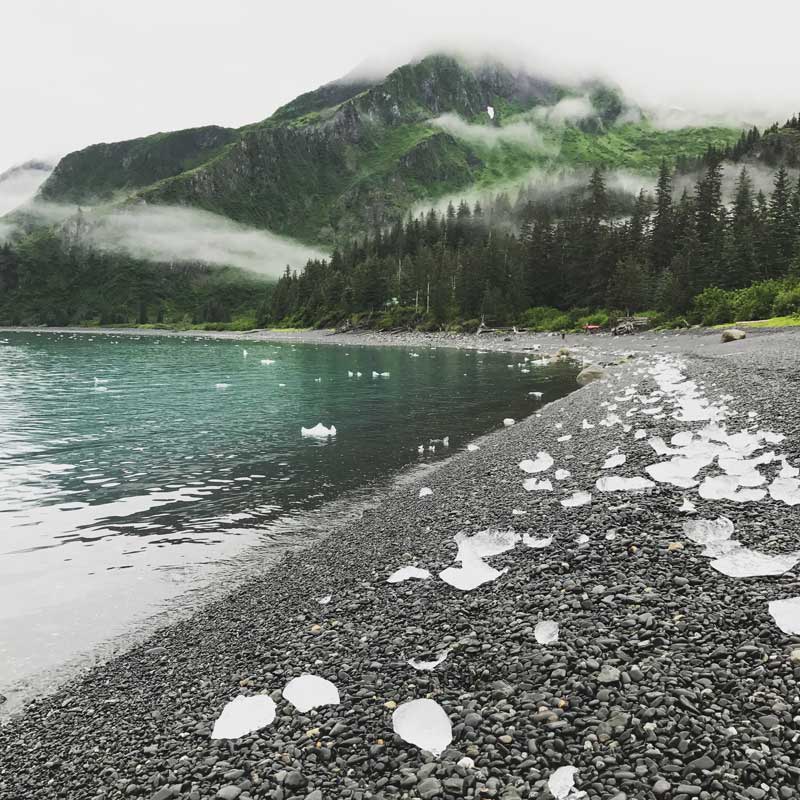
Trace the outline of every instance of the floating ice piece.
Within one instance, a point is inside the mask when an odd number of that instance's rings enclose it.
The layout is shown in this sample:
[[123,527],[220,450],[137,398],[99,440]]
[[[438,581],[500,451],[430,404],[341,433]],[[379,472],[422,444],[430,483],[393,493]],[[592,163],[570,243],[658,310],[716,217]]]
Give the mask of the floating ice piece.
[[417,448],[418,455],[419,454],[423,454],[424,452],[424,447],[423,445],[419,445]]
[[768,487],[770,496],[775,500],[780,501],[790,506],[794,506],[800,504],[800,481],[796,478],[790,478],[776,477]]
[[503,423],[504,426],[507,427],[513,426],[515,424],[515,420],[512,418],[504,418]]
[[698,492],[703,499],[714,500],[726,499],[736,502],[752,502],[762,500],[766,495],[766,491],[762,489],[739,488],[739,476],[722,475],[720,476],[707,476],[700,485]]
[[523,481],[523,488],[527,491],[551,491],[553,488],[551,481],[548,479],[529,478]]
[[581,425],[582,429],[585,430],[593,429],[595,426],[594,424],[590,423],[584,418]]
[[549,644],[558,641],[559,635],[559,623],[551,620],[540,620],[535,627],[534,634],[536,641],[540,644]]
[[514,548],[520,540],[520,535],[514,530],[501,531],[490,529],[486,529],[470,536],[464,533],[457,534],[453,539],[457,546],[456,561],[463,561],[472,557],[481,559],[504,553]]
[[103,379],[96,377],[94,379],[94,384],[96,385],[108,383],[108,379]]
[[487,105],[486,110],[487,114],[491,120],[494,120],[495,116],[495,110],[491,105]]
[[261,365],[271,365],[275,363],[275,360],[271,359],[261,359],[260,362]]
[[565,498],[560,501],[561,505],[568,508],[577,507],[590,504],[592,501],[592,497],[591,493],[584,491],[574,491],[569,497]]
[[683,524],[684,533],[689,540],[704,547],[703,555],[712,558],[717,558],[739,547],[738,543],[730,540],[734,530],[734,523],[726,517],[720,517],[715,520],[703,519],[698,519],[687,521]]
[[276,714],[276,706],[273,700],[267,695],[246,696],[239,695],[227,704],[215,722],[211,735],[211,739],[237,739],[265,727],[274,721]]
[[622,454],[614,454],[607,458],[603,464],[601,469],[612,469],[622,465],[626,462],[626,455]]
[[448,747],[452,740],[452,729],[450,721],[443,708],[433,700],[425,698],[411,701],[402,704],[396,708],[392,716],[393,731],[405,741],[433,754],[436,758]]
[[326,605],[330,603],[332,598],[332,595],[328,594],[317,599],[317,602],[322,605]]
[[534,459],[526,459],[520,462],[518,466],[523,471],[530,474],[542,472],[548,470],[553,466],[554,462],[553,458],[545,451],[539,451]]
[[537,399],[541,399],[542,395],[543,397],[543,392],[539,391],[530,391],[532,392],[528,392],[528,395]]
[[331,425],[330,428],[325,427],[322,423],[319,423],[312,428],[301,427],[301,434],[303,437],[322,438],[326,438],[336,436],[337,432],[335,426]]
[[[103,393],[104,392],[108,392],[109,390],[107,386],[99,385],[96,384],[93,388],[94,391]],[[220,385],[218,384],[216,388],[227,388],[227,385]]]
[[415,669],[421,671],[431,671],[445,661],[448,655],[448,650],[444,650],[439,654],[435,660],[429,661],[425,661],[410,659],[406,662]]
[[248,351],[245,349],[243,349],[242,354],[245,359],[248,355]]
[[419,498],[421,499],[425,497],[433,495],[433,490],[428,487],[422,487],[419,491]]
[[375,378],[380,376],[380,373],[376,372],[377,371],[372,371],[372,378]]
[[380,375],[382,377],[390,377],[390,372],[386,371],[388,372],[381,372]]
[[696,505],[687,498],[684,498],[683,502],[679,509],[679,512],[689,514],[696,513]]
[[495,569],[478,557],[470,556],[463,559],[461,567],[451,566],[440,572],[439,577],[448,584],[462,591],[470,591],[485,583],[493,581],[505,573],[506,569],[501,571]]
[[405,566],[398,569],[387,578],[387,582],[392,583],[402,582],[411,579],[426,580],[432,578],[431,574],[428,570],[419,568],[414,566]]
[[711,561],[711,566],[720,572],[731,577],[778,576],[792,569],[800,559],[800,554],[788,554],[770,555],[744,547],[739,547],[716,559]]
[[355,377],[354,376],[354,372],[352,371],[348,371],[347,374],[349,378]]
[[566,442],[572,439],[572,434],[568,434],[558,437],[558,442]]
[[478,445],[471,443],[467,445],[467,451],[472,452],[478,451],[480,449]]
[[555,473],[555,478],[560,481],[569,478],[571,475],[571,471],[564,469],[558,469]]
[[332,682],[318,676],[305,674],[289,681],[282,693],[284,698],[293,705],[301,713],[306,713],[316,707],[327,705],[337,705],[341,702],[338,689]]
[[322,378],[320,377],[315,377],[314,380],[316,382],[322,382]]
[[538,538],[532,537],[525,533],[522,538],[523,544],[533,549],[542,549],[549,546],[553,542],[553,537]]
[[356,373],[356,377],[358,378],[362,377],[362,372],[358,371]]
[[548,788],[550,792],[556,800],[578,800],[578,798],[585,796],[585,793],[576,791],[574,787],[574,777],[578,770],[572,766],[562,766],[555,770],[548,780]]
[[230,387],[230,383],[218,383],[214,385],[217,390],[225,390]]
[[769,612],[782,632],[791,635],[796,635],[800,634],[800,597],[792,597],[768,602],[768,608]]
[[449,436],[444,436],[441,441],[444,447],[449,447]]
[[636,492],[655,487],[655,484],[650,480],[640,477],[627,478],[619,476],[609,476],[598,479],[595,485],[598,490],[604,492],[629,491]]

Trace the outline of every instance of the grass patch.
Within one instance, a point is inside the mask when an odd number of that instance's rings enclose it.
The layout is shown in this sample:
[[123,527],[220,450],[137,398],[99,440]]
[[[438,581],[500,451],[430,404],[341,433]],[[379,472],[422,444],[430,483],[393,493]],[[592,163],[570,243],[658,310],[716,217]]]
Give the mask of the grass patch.
[[726,329],[734,326],[746,328],[771,328],[794,327],[800,326],[800,316],[780,316],[761,320],[739,321],[732,323],[714,325],[712,329]]

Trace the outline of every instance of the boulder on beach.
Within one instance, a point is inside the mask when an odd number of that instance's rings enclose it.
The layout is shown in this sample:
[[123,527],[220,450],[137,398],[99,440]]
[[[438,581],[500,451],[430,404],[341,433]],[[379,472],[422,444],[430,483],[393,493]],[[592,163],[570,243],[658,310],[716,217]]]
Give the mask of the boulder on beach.
[[608,374],[604,368],[598,365],[593,364],[584,368],[576,377],[577,383],[583,386],[597,380],[603,380],[607,378]]
[[746,338],[746,332],[740,329],[728,329],[723,331],[721,337],[721,341],[724,343],[741,340]]

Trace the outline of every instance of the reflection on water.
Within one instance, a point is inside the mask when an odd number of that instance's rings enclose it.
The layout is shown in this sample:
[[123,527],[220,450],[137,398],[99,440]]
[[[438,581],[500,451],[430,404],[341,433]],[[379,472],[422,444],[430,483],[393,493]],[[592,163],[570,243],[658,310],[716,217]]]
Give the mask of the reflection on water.
[[[520,417],[574,388],[574,369],[518,363],[525,357],[450,350],[295,345],[170,337],[17,332],[0,334],[0,694],[18,680],[55,665],[120,632],[160,602],[199,582],[213,565],[239,558],[254,544],[296,541],[302,534],[287,520],[344,494],[383,482],[406,465],[440,459],[478,435],[501,426],[503,417]],[[337,428],[333,438],[302,437],[300,428],[320,424]]]

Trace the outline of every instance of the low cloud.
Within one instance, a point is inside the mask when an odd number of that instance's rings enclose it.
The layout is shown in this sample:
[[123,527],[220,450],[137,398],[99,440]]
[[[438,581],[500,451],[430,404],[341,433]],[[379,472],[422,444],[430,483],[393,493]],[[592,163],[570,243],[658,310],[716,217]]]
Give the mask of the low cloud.
[[495,126],[469,123],[454,113],[448,113],[432,120],[432,124],[451,134],[452,136],[489,147],[494,147],[502,143],[520,145],[538,151],[549,151],[553,147],[547,143],[539,130],[531,122],[517,121],[501,127]]
[[557,125],[576,122],[596,115],[596,111],[588,97],[566,97],[553,106],[536,108],[534,112],[535,117],[543,122]]
[[52,170],[51,165],[38,162],[32,162],[12,168],[0,175],[0,217],[31,200]]

